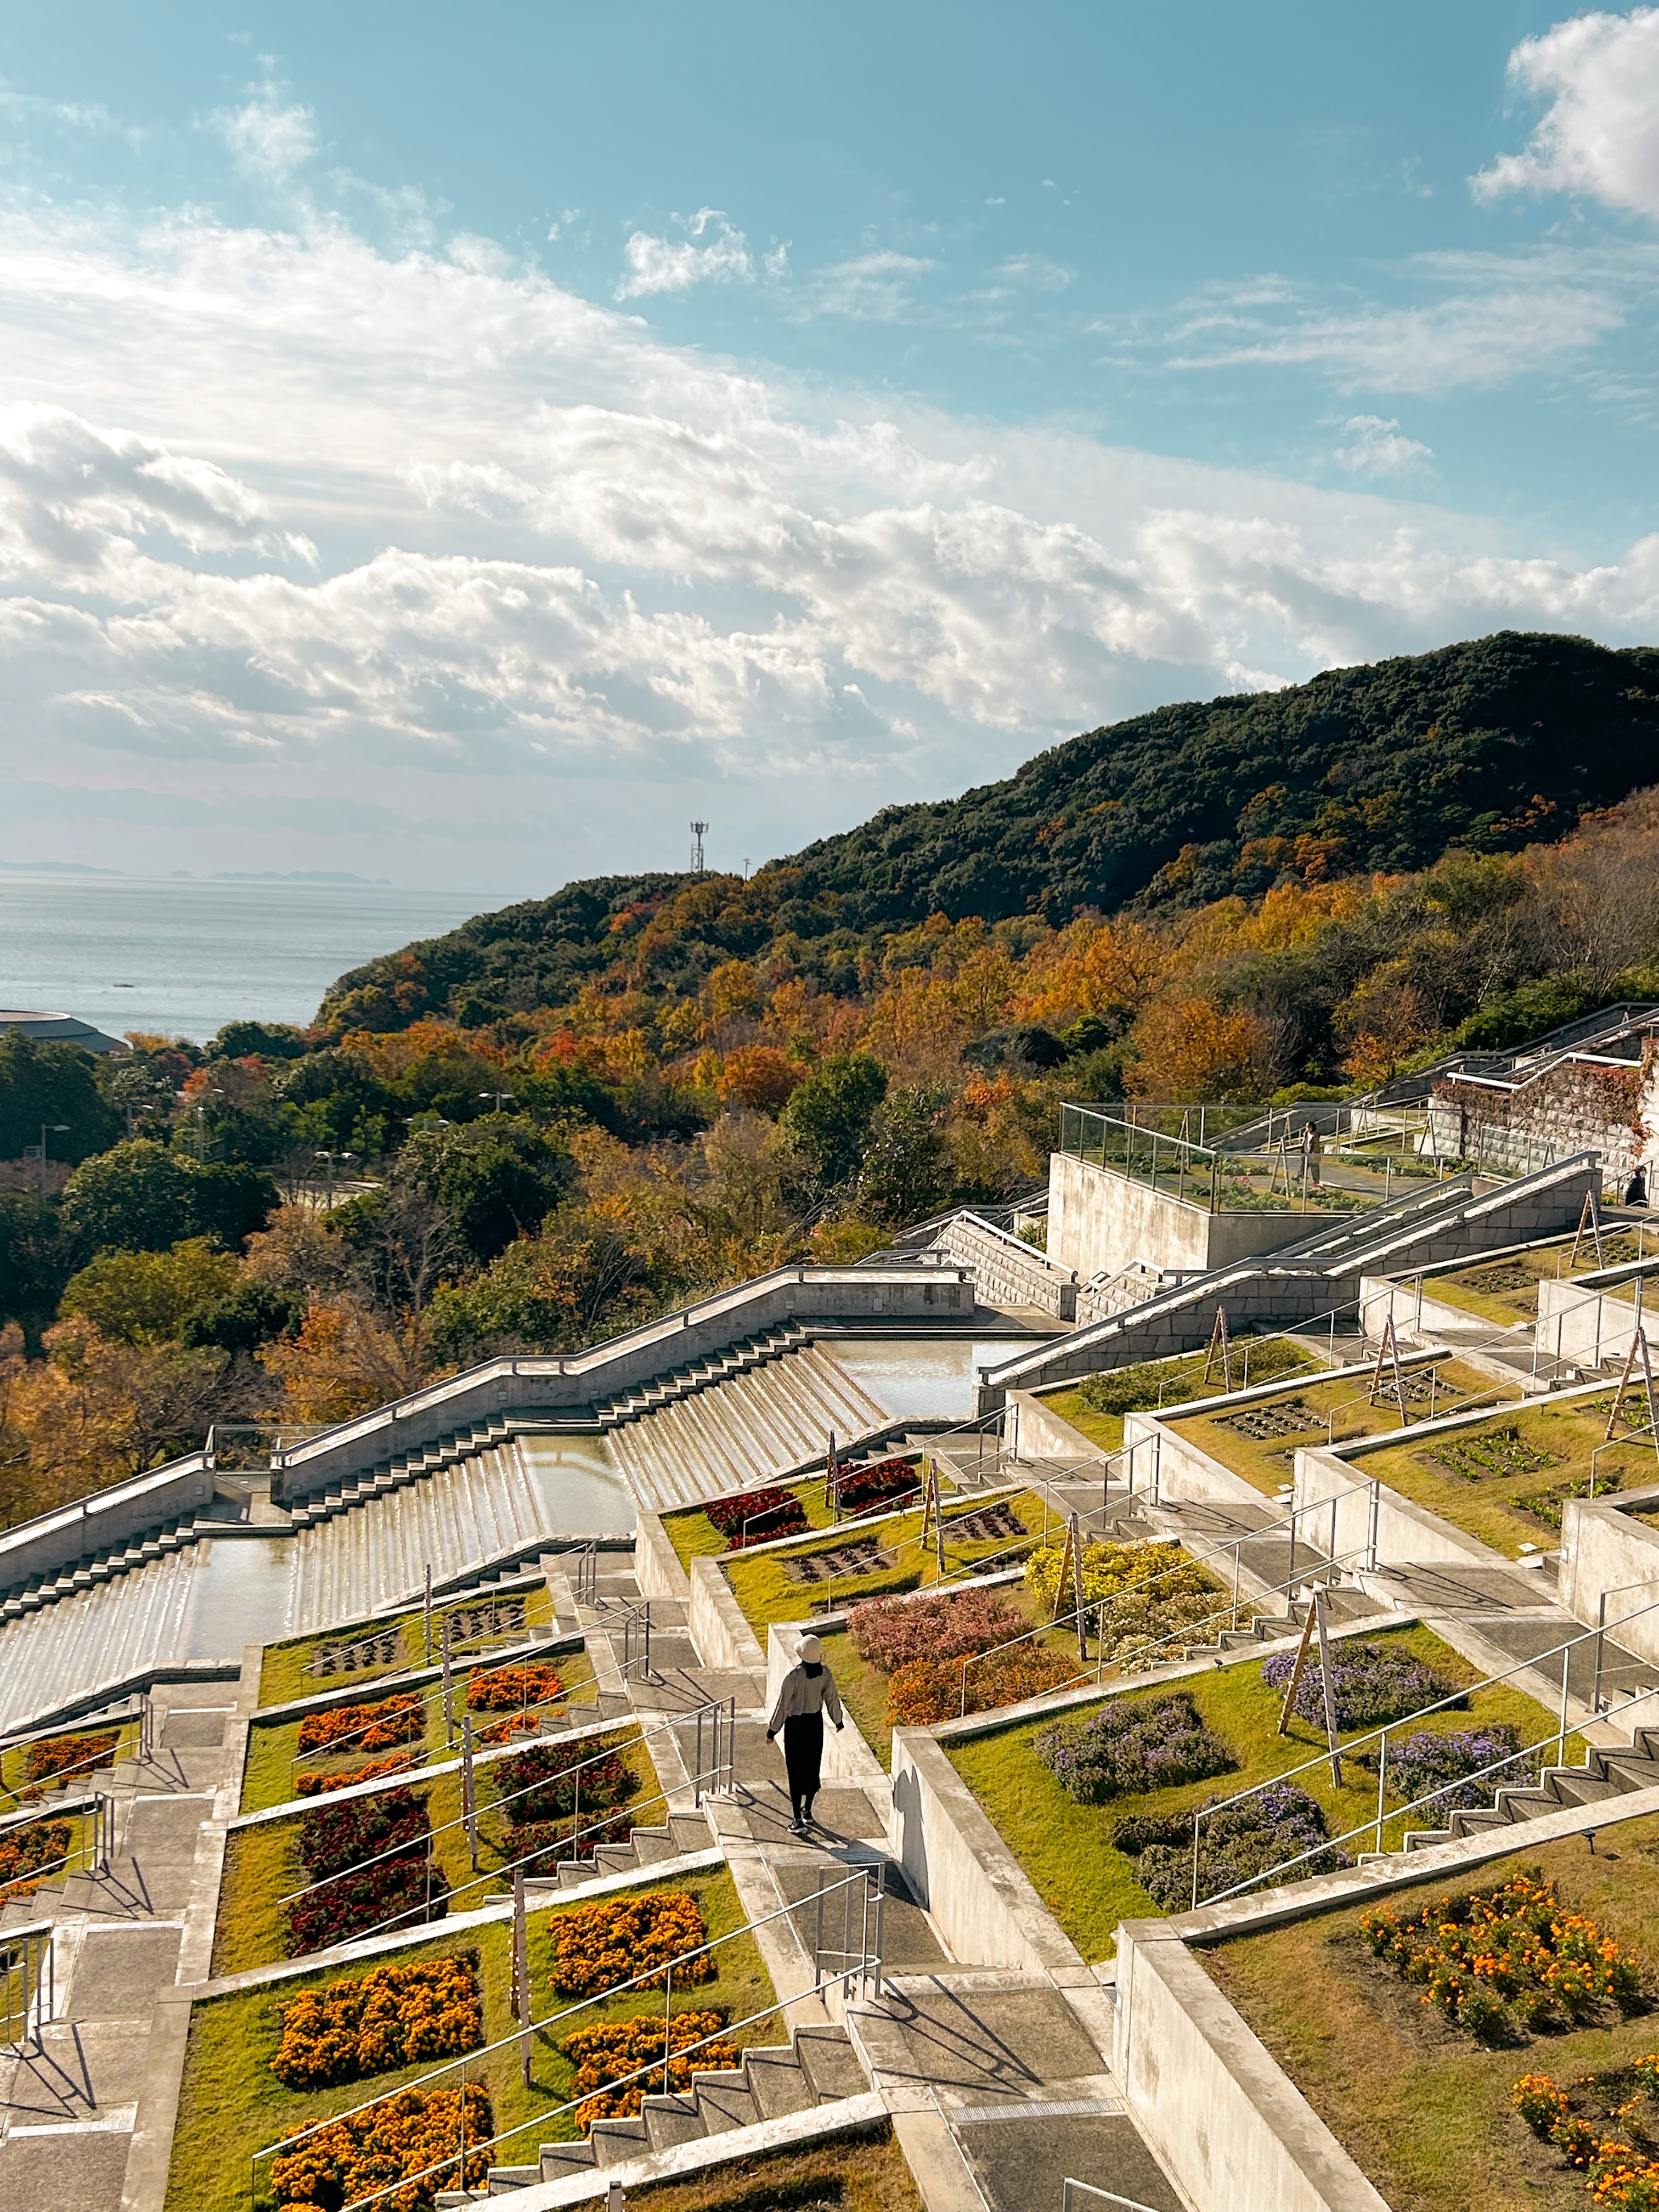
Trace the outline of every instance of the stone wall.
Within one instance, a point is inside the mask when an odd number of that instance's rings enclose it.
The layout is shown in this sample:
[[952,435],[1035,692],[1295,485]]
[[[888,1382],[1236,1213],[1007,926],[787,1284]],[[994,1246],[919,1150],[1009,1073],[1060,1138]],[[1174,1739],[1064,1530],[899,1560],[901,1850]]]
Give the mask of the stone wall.
[[1444,1157],[1478,1158],[1488,1171],[1524,1174],[1551,1158],[1591,1147],[1601,1152],[1606,1178],[1623,1182],[1652,1140],[1638,1133],[1645,1078],[1641,1070],[1568,1060],[1517,1086],[1444,1078],[1432,1085],[1427,1148]]
[[1076,1316],[1078,1291],[1076,1272],[969,1211],[953,1215],[932,1248],[944,1253],[952,1263],[973,1270],[978,1304],[989,1307],[1034,1307],[1068,1322]]

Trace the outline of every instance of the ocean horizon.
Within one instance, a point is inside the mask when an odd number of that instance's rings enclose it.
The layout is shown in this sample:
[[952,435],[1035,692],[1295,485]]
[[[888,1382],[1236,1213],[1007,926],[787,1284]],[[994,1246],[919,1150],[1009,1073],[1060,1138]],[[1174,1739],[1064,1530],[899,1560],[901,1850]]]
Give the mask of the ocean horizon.
[[0,875],[0,1007],[70,1012],[118,1037],[132,1030],[204,1041],[231,1018],[305,1024],[313,1018],[326,990],[342,973],[380,954],[447,932],[473,915],[514,902],[526,894],[283,881],[7,872]]

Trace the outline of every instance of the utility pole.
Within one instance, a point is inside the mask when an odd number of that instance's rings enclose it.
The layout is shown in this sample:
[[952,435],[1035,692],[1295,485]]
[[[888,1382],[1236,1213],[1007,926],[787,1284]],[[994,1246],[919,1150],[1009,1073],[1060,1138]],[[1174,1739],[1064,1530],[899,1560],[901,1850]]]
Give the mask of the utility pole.
[[42,1123],[40,1127],[40,1190],[42,1200],[47,1196],[47,1178],[48,1133],[67,1133],[70,1125],[58,1124],[55,1125]]
[[693,821],[690,824],[693,838],[691,854],[692,871],[697,877],[705,872],[704,837],[711,824],[705,821]]

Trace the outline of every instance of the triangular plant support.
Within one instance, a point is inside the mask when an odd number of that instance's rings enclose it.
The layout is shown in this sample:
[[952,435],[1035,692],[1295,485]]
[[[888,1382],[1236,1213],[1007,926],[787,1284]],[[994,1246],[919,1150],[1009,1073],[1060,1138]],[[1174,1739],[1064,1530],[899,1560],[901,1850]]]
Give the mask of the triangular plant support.
[[1218,1304],[1215,1322],[1207,1349],[1203,1380],[1207,1384],[1211,1379],[1212,1364],[1218,1353],[1222,1361],[1224,1386],[1230,1393],[1232,1388],[1231,1372],[1231,1344],[1224,1305]]
[[1391,1362],[1393,1383],[1402,1428],[1410,1425],[1393,1316],[1391,1310],[1387,1318],[1368,1396],[1368,1402],[1375,1406],[1384,1384],[1385,1363]]

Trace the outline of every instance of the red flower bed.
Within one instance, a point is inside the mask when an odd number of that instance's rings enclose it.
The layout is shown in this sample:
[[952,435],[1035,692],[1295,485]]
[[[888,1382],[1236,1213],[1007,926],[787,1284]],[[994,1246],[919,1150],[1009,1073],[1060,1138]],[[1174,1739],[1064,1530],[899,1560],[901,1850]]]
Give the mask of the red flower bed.
[[[323,2128],[290,2152],[281,2153],[271,2160],[270,2185],[279,2207],[313,2207],[329,2212],[435,2166],[438,2170],[382,2201],[388,2212],[428,2212],[438,2192],[461,2186],[461,2142],[485,2142],[495,2132],[492,2110],[485,2090],[474,2083],[461,2089],[409,2090]],[[465,2155],[465,2186],[482,2189],[494,2154],[487,2151]]]
[[562,1697],[563,1683],[556,1668],[549,1663],[506,1666],[484,1673],[475,1673],[469,1680],[465,1702],[469,1711],[501,1711],[545,1704]]
[[375,1702],[357,1704],[308,1714],[300,1721],[296,1747],[301,1753],[346,1747],[365,1752],[381,1750],[418,1740],[424,1731],[424,1707],[418,1695],[397,1694]]
[[578,1785],[583,1818],[624,1802],[637,1793],[640,1781],[618,1752],[611,1751],[596,1758],[592,1745],[571,1742],[538,1745],[497,1763],[489,1770],[497,1796],[511,1820],[519,1823],[556,1820],[577,1810]]
[[416,1753],[401,1753],[333,1772],[303,1771],[295,1777],[295,1795],[303,1799],[360,1784],[410,1771],[417,1763]]
[[321,1807],[304,1814],[300,1820],[299,1852],[308,1875],[315,1881],[398,1847],[423,1855],[431,1826],[425,1801],[406,1787],[333,1807]]
[[857,1514],[889,1503],[905,1495],[920,1493],[921,1478],[917,1468],[903,1458],[891,1457],[844,1476],[840,1486],[840,1503],[843,1514]]
[[392,1858],[355,1874],[347,1873],[296,1899],[287,1907],[289,1927],[289,1957],[301,1957],[393,1923],[409,1929],[445,1917],[449,1885],[441,1869],[424,1854],[419,1856]]
[[733,1497],[709,1501],[702,1509],[714,1527],[728,1539],[727,1550],[736,1550],[805,1531],[809,1524],[804,1507],[795,1493],[777,1486],[769,1486]]
[[908,1601],[896,1597],[872,1601],[854,1608],[848,1618],[848,1633],[856,1653],[884,1674],[923,1660],[937,1661],[983,1652],[1027,1634],[1031,1623],[1005,1591],[990,1589]]

